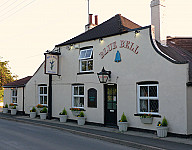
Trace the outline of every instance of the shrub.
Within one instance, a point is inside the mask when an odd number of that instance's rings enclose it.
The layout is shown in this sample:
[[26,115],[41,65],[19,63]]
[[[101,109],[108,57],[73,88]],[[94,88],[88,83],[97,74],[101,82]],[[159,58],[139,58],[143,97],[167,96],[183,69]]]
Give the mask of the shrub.
[[34,107],[29,111],[32,112],[36,112],[36,108]]
[[6,103],[4,107],[4,108],[8,108],[8,104]]
[[127,119],[123,111],[123,114],[122,114],[120,122],[127,122]]
[[84,112],[82,110],[78,116],[79,117],[84,117]]
[[161,121],[158,121],[157,126],[162,126],[166,127],[168,124],[168,123],[165,117],[164,117],[161,123]]
[[67,115],[67,110],[66,112],[65,107],[61,113],[60,111],[60,115]]
[[16,109],[16,105],[14,105],[12,109]]
[[39,112],[42,113],[47,113],[47,108],[45,107]]
[[162,121],[162,126],[167,126],[168,124],[167,119],[166,121],[165,115]]

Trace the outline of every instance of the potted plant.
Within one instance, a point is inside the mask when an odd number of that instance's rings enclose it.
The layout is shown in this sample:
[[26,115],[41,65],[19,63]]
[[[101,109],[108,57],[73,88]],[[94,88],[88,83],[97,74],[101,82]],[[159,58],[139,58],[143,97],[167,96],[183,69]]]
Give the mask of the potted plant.
[[118,123],[119,129],[119,131],[123,132],[127,131],[128,123],[127,119],[124,113],[124,111],[121,117],[121,121],[120,119]]
[[11,109],[11,115],[16,115],[17,111],[16,106],[15,104]]
[[36,110],[38,116],[39,114],[40,116],[40,111],[42,110],[44,106],[42,104],[38,104],[37,106],[36,104],[37,112]]
[[140,118],[141,122],[145,124],[152,124],[153,120],[153,116],[152,118],[151,114],[143,114],[145,115],[141,115]]
[[8,104],[6,103],[4,107],[3,105],[3,113],[8,113]]
[[62,112],[61,111],[59,115],[60,117],[60,122],[66,122],[67,120],[67,110],[66,112],[65,107]]
[[45,120],[47,116],[47,108],[45,106],[40,112],[40,119]]
[[16,104],[10,103],[9,106],[11,110],[15,105]]
[[30,111],[30,118],[35,118],[36,116],[36,108],[34,106]]
[[157,136],[160,137],[166,137],[167,136],[168,128],[168,123],[165,117],[164,117],[161,123],[161,121],[158,122],[157,127]]
[[82,108],[70,108],[71,111],[74,116],[78,116],[79,115],[81,111],[86,111]]
[[85,116],[83,111],[81,111],[77,117],[78,126],[79,125],[84,125],[85,123]]

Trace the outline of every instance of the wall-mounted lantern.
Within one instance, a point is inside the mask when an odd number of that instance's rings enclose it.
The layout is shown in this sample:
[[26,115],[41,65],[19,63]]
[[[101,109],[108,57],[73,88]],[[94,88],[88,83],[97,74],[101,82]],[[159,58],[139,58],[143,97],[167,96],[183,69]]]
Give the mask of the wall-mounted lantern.
[[107,71],[103,68],[105,67],[103,67],[102,71],[98,73],[97,73],[99,81],[101,82],[99,83],[107,83],[107,80],[111,78],[111,71]]

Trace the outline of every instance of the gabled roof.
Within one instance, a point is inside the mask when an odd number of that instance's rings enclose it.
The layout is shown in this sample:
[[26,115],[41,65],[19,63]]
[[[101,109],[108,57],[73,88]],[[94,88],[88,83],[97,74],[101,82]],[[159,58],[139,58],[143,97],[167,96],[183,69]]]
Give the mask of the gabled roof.
[[85,32],[63,43],[56,45],[56,47],[61,46],[73,44],[82,42],[87,41],[93,40],[101,38],[115,35],[123,33],[129,31],[131,29],[139,28],[142,27],[137,24],[122,16],[120,15],[122,14],[118,14],[108,20],[97,26],[92,29]]
[[10,83],[4,85],[3,87],[6,88],[12,88],[21,87],[25,87],[25,86],[27,83],[32,77],[33,76],[27,76],[27,77],[20,79]]

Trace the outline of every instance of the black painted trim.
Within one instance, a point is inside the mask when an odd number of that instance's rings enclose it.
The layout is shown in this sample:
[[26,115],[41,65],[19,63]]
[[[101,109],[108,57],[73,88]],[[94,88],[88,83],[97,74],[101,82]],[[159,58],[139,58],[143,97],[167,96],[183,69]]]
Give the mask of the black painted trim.
[[[161,118],[161,115],[150,114],[150,116],[155,117]],[[134,114],[134,116],[143,116],[147,114],[140,114],[136,113],[138,114]]]
[[154,84],[159,84],[159,82],[157,81],[142,81],[135,83],[139,85]]
[[38,86],[47,86],[47,84],[38,84]]
[[72,86],[79,85],[85,86],[83,85],[85,84],[80,83],[73,83]]
[[94,47],[92,46],[88,46],[80,48],[80,50],[89,49]]
[[188,86],[192,86],[192,82],[187,82],[186,85]]
[[94,74],[94,72],[81,72],[77,73],[77,75],[90,74]]
[[151,26],[148,27],[150,27],[149,30],[150,35],[148,36],[150,36],[150,40],[152,45],[154,49],[158,54],[166,59],[171,62],[175,64],[185,64],[189,62],[187,61],[183,61],[185,62],[176,61],[175,59],[175,61],[172,59],[171,59],[167,56],[160,52],[157,48],[154,43],[156,41],[153,41],[151,30]]

